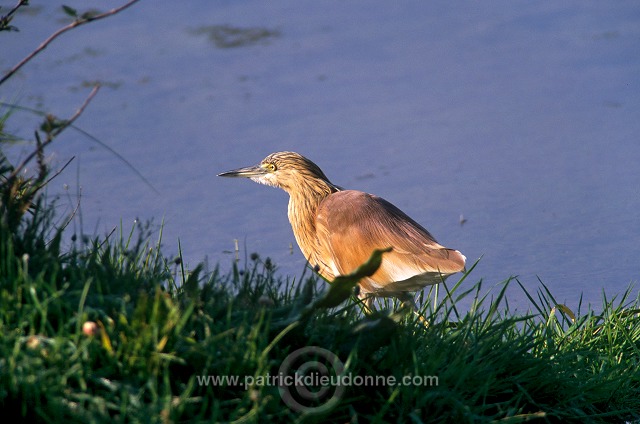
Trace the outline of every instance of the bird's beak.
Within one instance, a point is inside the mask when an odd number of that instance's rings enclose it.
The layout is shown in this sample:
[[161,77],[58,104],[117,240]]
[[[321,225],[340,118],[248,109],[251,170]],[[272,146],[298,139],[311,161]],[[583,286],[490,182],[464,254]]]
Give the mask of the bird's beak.
[[223,177],[242,177],[249,178],[261,176],[266,173],[265,169],[259,165],[255,165],[257,166],[253,166],[232,170],[228,171],[218,174],[218,176]]

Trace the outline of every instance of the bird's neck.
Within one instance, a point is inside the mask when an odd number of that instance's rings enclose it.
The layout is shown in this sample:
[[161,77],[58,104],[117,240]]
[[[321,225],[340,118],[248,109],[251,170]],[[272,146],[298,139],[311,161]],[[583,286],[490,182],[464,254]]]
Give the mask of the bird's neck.
[[307,184],[289,192],[290,197],[288,207],[288,217],[292,227],[296,240],[306,259],[310,262],[312,266],[319,265],[315,256],[318,251],[316,231],[316,215],[318,207],[322,201],[332,193],[340,189],[329,182],[321,181],[314,181],[314,184]]

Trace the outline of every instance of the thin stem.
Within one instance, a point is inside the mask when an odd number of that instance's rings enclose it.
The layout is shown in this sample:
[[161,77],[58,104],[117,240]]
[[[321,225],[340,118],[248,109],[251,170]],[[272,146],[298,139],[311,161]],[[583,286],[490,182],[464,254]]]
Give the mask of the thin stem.
[[7,180],[11,180],[17,176],[22,170],[37,154],[54,140],[56,136],[60,134],[65,129],[71,125],[84,111],[93,98],[97,93],[100,87],[98,84],[92,90],[81,106],[77,109],[75,113],[58,128],[47,135],[47,139],[36,149],[27,156],[13,171],[8,177]]
[[3,26],[8,24],[12,18],[12,16],[16,13],[19,8],[23,6],[28,5],[28,0],[19,0],[15,6],[4,16],[0,17],[0,23],[4,25],[0,25],[0,28],[5,29],[7,29]]
[[75,28],[90,22],[102,19],[116,14],[138,2],[140,0],[130,0],[130,1],[121,6],[100,14],[94,15],[83,15],[77,18],[75,21],[68,25],[59,29],[52,34],[45,40],[34,50],[4,75],[0,80],[0,85],[1,85],[33,58],[43,50],[57,38],[64,33]]

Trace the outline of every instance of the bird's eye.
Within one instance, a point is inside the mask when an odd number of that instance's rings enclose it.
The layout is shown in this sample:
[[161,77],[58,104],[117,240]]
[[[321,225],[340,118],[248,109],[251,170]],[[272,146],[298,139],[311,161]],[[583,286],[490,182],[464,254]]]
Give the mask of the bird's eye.
[[273,163],[266,163],[265,165],[264,163],[264,168],[269,171],[272,172],[273,172],[277,169],[275,164]]

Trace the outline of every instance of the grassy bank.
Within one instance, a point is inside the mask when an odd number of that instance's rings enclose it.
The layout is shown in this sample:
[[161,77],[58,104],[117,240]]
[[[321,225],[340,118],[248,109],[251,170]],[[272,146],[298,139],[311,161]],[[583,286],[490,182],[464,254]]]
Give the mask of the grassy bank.
[[[96,85],[75,113],[65,119],[31,109],[44,117],[28,144],[35,147],[20,163],[11,164],[0,149],[0,418],[3,422],[76,423],[283,422],[378,423],[397,422],[636,422],[640,421],[640,300],[629,291],[590,310],[572,311],[556,302],[543,285],[537,293],[520,292],[531,301],[531,313],[517,313],[509,308],[504,292],[518,281],[507,280],[487,295],[473,272],[448,286],[430,290],[420,316],[388,301],[379,303],[377,312],[366,316],[351,294],[360,276],[373,272],[385,253],[379,251],[353,275],[341,277],[330,285],[310,274],[288,278],[277,274],[271,262],[254,254],[248,263],[237,263],[206,273],[201,265],[188,270],[180,259],[166,259],[160,248],[160,237],[138,226],[104,237],[85,238],[83,234],[70,234],[69,217],[54,218],[41,193],[55,173],[47,168],[44,149],[73,124],[98,91]],[[138,0],[131,0],[105,13],[77,11],[65,5],[63,11],[71,20],[0,78],[0,86],[61,34],[124,10]],[[0,16],[0,30],[5,35],[13,33],[17,10],[29,3],[21,1]],[[21,143],[23,138],[5,133],[5,124],[17,108],[0,109],[0,143]]]
[[[484,298],[472,273],[446,289],[441,284],[436,302],[433,291],[422,312],[426,322],[395,304],[380,304],[378,312],[366,317],[350,294],[358,274],[328,285],[309,274],[292,280],[275,275],[272,264],[254,255],[249,263],[205,274],[200,267],[185,271],[180,261],[165,260],[156,242],[140,228],[62,248],[63,231],[52,226],[51,210],[39,204],[39,196],[25,197],[29,190],[13,191],[5,178],[0,209],[0,407],[3,414],[34,422],[294,422],[526,422],[623,422],[640,418],[640,303],[627,292],[601,305],[602,313],[571,311],[556,302],[544,287],[537,293],[522,292],[533,304],[531,314],[514,314],[503,297],[510,280]],[[295,371],[311,376],[343,377],[339,384],[293,380]],[[359,273],[374,272],[380,252]],[[471,312],[456,306],[473,298]]]

